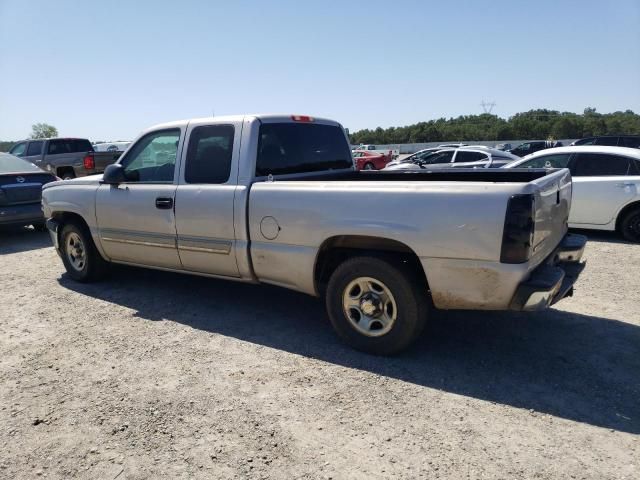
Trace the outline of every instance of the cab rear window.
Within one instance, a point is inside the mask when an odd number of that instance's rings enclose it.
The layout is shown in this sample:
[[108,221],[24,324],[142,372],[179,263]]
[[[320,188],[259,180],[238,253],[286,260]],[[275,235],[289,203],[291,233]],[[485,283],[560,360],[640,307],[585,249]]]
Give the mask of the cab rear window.
[[348,142],[341,128],[337,126],[305,123],[267,123],[261,125],[256,168],[256,176],[291,174],[349,168],[354,167]]
[[93,147],[89,141],[84,139],[60,139],[49,141],[48,149],[47,153],[50,155],[60,154],[64,154],[93,151]]

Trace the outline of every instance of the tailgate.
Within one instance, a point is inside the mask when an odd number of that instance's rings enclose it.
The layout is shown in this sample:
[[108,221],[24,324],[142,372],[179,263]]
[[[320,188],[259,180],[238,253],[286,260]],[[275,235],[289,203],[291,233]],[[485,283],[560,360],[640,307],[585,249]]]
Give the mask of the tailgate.
[[121,152],[95,152],[93,153],[95,164],[95,170],[98,172],[103,172],[108,165],[114,164],[121,154]]
[[571,205],[572,193],[572,185],[571,176],[567,168],[551,172],[545,176],[530,182],[529,186],[534,188],[529,192],[535,194],[535,227],[532,256],[530,261],[532,267],[537,266],[555,249],[562,240],[568,229],[568,218]]

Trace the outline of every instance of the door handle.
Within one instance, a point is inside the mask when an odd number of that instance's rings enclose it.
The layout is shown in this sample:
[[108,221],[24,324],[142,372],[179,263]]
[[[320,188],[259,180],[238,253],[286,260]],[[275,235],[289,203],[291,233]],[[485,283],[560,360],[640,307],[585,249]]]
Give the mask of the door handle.
[[173,199],[171,198],[163,197],[160,197],[156,198],[155,203],[156,208],[161,209],[171,209],[173,206]]

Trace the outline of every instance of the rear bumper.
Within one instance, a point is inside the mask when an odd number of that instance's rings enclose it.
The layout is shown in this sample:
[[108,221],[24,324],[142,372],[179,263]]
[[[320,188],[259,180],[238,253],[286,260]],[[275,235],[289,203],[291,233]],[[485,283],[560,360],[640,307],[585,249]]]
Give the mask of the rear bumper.
[[52,219],[48,219],[45,223],[51,237],[53,245],[58,253],[59,251],[58,230],[60,225],[57,221]]
[[542,310],[573,294],[573,286],[586,264],[581,261],[587,239],[584,235],[567,234],[554,252],[538,267],[533,271],[528,279],[519,285],[510,304],[510,310],[529,311]]
[[32,203],[28,204],[7,206],[0,206],[0,225],[27,225],[35,222],[39,223],[44,221],[44,217],[40,203]]

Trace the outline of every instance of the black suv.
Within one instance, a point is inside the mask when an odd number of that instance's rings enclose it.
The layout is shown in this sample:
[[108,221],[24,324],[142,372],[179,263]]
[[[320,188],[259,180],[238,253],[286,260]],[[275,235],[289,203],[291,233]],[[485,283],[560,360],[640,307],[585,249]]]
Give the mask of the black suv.
[[596,136],[583,138],[575,141],[570,145],[593,145],[616,146],[636,148],[640,148],[640,135],[619,135],[617,136]]
[[556,147],[562,146],[562,142],[554,141],[530,141],[521,144],[514,148],[508,151],[510,153],[522,157],[530,154],[540,150]]

